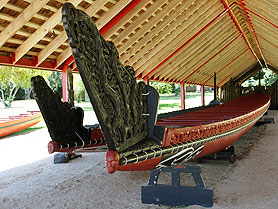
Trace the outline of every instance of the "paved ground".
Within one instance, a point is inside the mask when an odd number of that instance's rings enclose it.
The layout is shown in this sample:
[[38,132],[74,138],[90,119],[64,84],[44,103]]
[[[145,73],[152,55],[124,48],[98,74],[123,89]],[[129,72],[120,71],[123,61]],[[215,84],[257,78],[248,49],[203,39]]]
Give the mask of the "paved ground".
[[[150,172],[118,172],[109,176],[104,164],[105,153],[84,154],[83,158],[77,159],[67,164],[53,165],[53,156],[48,154],[46,146],[50,139],[47,130],[43,128],[19,135],[7,137],[0,141],[0,209],[26,208],[30,209],[51,208],[57,209],[113,208],[159,208],[157,206],[141,204],[140,191],[142,185],[146,185]],[[278,133],[277,124],[269,124],[252,128],[250,132],[236,143],[236,148],[238,159],[235,164],[231,164],[223,162],[212,162],[199,164],[202,168],[203,176],[206,186],[214,190],[214,209],[227,208],[258,208],[277,208],[278,202],[278,181],[277,177],[278,169],[278,157],[277,153],[278,147],[277,137]],[[192,182],[188,176],[184,176],[181,181],[185,185],[192,185]],[[278,119],[278,111],[270,111],[270,115]],[[166,174],[161,179],[160,183],[166,182],[170,179]],[[188,208],[201,208],[195,205]],[[190,164],[197,164],[195,161]]]

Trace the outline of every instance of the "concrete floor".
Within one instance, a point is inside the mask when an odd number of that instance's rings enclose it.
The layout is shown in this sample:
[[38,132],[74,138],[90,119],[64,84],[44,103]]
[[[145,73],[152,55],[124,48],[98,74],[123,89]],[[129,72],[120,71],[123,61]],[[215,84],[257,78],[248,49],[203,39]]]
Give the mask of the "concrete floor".
[[[74,209],[97,208],[170,208],[151,205],[142,205],[141,200],[141,186],[146,185],[151,171],[137,172],[117,172],[109,176],[104,164],[105,153],[84,154],[82,158],[76,159],[67,164],[53,165],[53,156],[47,154],[46,145],[50,139],[46,129],[40,129],[24,135],[7,137],[0,141],[0,168],[2,164],[0,175],[0,209],[29,208],[27,209],[56,208]],[[277,123],[259,126],[253,127],[248,133],[235,144],[238,160],[233,164],[222,162],[208,162],[200,164],[193,162],[189,164],[201,165],[203,177],[207,187],[214,189],[214,208],[253,208],[277,208],[278,202],[278,163],[278,132]],[[183,176],[181,182],[185,185],[192,185],[192,180],[187,176]],[[162,175],[159,184],[170,181],[169,176]],[[278,111],[269,111],[269,115],[278,119]],[[28,164],[19,166],[18,161]],[[198,206],[191,206],[187,208],[202,208]]]

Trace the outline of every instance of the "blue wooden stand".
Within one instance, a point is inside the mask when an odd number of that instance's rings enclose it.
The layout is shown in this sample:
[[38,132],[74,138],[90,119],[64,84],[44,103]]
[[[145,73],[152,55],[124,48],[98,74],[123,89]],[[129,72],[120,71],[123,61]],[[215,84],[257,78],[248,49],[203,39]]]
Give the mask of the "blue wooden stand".
[[[205,188],[201,175],[201,168],[198,166],[186,166],[182,168],[174,167],[169,167],[153,170],[152,172],[147,186],[141,186],[141,193],[142,203],[146,204],[150,204],[170,206],[181,206],[200,205],[206,207],[213,207],[213,190]],[[180,173],[191,173],[194,179],[196,186],[180,186]],[[172,175],[172,185],[163,185],[157,184],[158,179],[160,172],[170,172]]]

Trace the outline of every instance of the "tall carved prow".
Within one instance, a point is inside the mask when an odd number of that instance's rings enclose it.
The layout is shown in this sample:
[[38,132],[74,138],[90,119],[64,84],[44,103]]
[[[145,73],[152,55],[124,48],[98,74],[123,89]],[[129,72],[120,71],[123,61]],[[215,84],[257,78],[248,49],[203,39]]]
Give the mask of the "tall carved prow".
[[[119,55],[113,42],[106,42],[89,16],[83,12],[74,8],[72,4],[67,3],[63,5],[62,14],[62,19],[75,60],[86,89],[101,127],[102,132],[104,136],[109,149],[121,152],[142,141],[154,134],[148,134],[150,123],[154,126],[152,132],[154,131],[155,117],[151,117],[151,122],[149,120],[148,103],[148,95],[150,91],[144,82],[137,83],[133,68],[129,66],[123,66],[119,59]],[[152,137],[157,141],[160,141],[156,137]],[[156,117],[156,109],[154,113]]]

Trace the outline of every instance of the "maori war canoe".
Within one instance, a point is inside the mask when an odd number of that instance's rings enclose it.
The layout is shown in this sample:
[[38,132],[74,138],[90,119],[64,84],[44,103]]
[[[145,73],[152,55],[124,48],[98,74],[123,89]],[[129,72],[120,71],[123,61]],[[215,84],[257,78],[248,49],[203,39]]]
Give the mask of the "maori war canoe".
[[52,140],[48,145],[48,152],[101,151],[106,151],[106,165],[109,173],[113,173],[117,170],[124,171],[133,171],[148,170],[175,165],[225,149],[236,141],[250,129],[263,115],[267,110],[270,104],[270,96],[266,94],[251,94],[221,105],[212,105],[158,115],[157,111],[159,100],[158,92],[152,87],[142,82],[137,83],[132,66],[125,66],[120,62],[118,52],[113,42],[106,42],[89,16],[85,13],[75,8],[72,4],[65,3],[62,10],[62,21],[80,74],[99,122],[100,123],[92,126],[83,126],[83,119],[84,113],[82,108],[70,106],[67,102],[63,103],[49,87],[41,76],[33,77],[31,81],[34,94],[49,131]]
[[38,123],[43,120],[41,113],[38,111],[33,111],[31,112],[26,114],[22,114],[15,116],[9,116],[9,118],[0,118],[0,138],[17,132],[24,130]]

